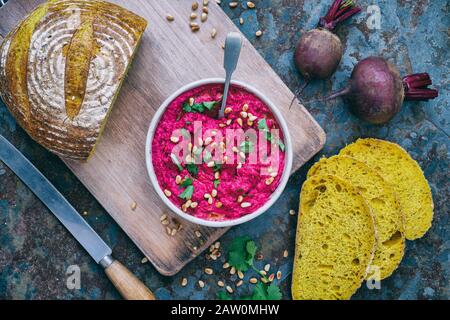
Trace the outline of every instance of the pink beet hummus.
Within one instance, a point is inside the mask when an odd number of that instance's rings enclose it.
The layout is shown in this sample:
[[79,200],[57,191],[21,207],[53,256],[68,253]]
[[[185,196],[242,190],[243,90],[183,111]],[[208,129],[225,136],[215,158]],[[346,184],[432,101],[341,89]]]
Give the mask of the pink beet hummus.
[[[228,97],[225,118],[219,120],[214,117],[214,111],[220,109],[223,85],[211,84],[196,88],[182,94],[170,103],[160,120],[153,138],[151,159],[160,187],[171,202],[188,214],[206,220],[233,220],[253,212],[265,204],[279,185],[285,165],[285,156],[282,132],[271,110],[255,95],[237,86],[232,86]],[[204,154],[205,160],[195,165],[191,165],[190,170],[184,161],[184,156],[177,157],[177,161],[173,162],[174,147],[178,141],[173,133],[177,128],[192,134],[191,144],[188,149],[193,155],[192,146],[195,152],[206,149],[208,144],[223,144],[226,149],[235,147],[236,159],[232,161],[225,159],[221,164],[212,166],[212,159]],[[249,150],[226,139],[217,138],[221,133],[224,138],[228,129],[253,129],[259,133],[265,125],[267,130],[279,129],[279,140],[259,134],[255,136],[257,140],[249,149],[258,150],[261,142],[268,146],[268,155],[277,154],[275,161],[267,162],[267,157],[258,155],[257,161],[250,161]],[[209,139],[203,137],[199,143],[194,137],[194,124],[197,120],[202,122],[202,135],[212,130],[219,133]],[[204,112],[192,111],[186,106],[193,103],[197,104],[217,102],[212,111],[206,108]],[[236,160],[243,152],[248,157],[239,164]],[[186,141],[186,133],[178,139]]]

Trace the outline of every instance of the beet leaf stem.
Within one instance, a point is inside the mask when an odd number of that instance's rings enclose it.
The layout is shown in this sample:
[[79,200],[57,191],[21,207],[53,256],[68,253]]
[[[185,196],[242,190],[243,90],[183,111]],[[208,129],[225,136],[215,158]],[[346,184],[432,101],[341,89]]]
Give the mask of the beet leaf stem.
[[352,16],[360,12],[361,10],[360,8],[355,6],[353,0],[334,0],[334,1],[326,15],[326,16],[320,18],[318,26],[322,28],[329,29],[327,30],[333,31],[339,24],[348,19]]
[[405,99],[407,100],[422,101],[426,101],[438,97],[438,91],[434,89],[430,89],[427,87],[433,83],[428,73],[416,73],[418,74],[413,74],[403,77],[403,83],[405,91]]

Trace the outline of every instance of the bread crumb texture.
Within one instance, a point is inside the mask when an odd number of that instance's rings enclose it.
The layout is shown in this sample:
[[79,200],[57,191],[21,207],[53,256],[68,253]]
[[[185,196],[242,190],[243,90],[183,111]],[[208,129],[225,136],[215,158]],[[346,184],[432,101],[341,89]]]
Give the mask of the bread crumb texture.
[[405,235],[407,239],[412,240],[422,237],[428,230],[431,226],[433,217],[433,203],[431,191],[427,181],[418,163],[403,149],[398,144],[376,139],[360,139],[341,150],[340,155],[348,155],[365,163],[380,174],[391,186],[394,190],[397,196],[405,218]]
[[[397,199],[393,190],[383,178],[375,171],[362,162],[347,156],[334,156],[327,159],[323,158],[312,167],[308,173],[308,177],[327,174],[335,175],[351,183],[361,194],[366,200],[371,208],[374,216],[377,230],[377,247],[374,258],[371,266],[377,268],[380,272],[378,280],[384,279],[391,275],[400,263],[404,253],[405,241],[403,223],[403,219]],[[370,274],[367,276],[372,279],[374,275]]]
[[305,299],[349,299],[360,286],[366,274],[373,257],[376,241],[376,232],[371,210],[365,200],[353,186],[344,180],[332,175],[314,175],[307,180],[302,188],[300,202],[300,213],[298,222],[292,288],[292,295],[294,300]]

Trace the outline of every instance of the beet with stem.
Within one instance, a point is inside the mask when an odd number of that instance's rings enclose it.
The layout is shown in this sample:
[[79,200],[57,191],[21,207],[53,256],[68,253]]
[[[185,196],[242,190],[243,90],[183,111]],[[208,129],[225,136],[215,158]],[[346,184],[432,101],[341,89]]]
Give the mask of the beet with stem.
[[402,79],[396,67],[381,57],[369,57],[359,62],[355,67],[352,73],[348,86],[326,97],[325,100],[329,100],[341,96],[349,103],[354,114],[360,118],[374,124],[384,124],[393,118],[400,110],[404,100],[427,101],[435,98],[439,95],[437,90],[427,88],[433,83],[427,73],[419,73],[406,76]]
[[343,53],[343,47],[341,41],[333,32],[338,25],[352,16],[360,12],[361,8],[355,7],[352,0],[335,0],[329,10],[326,16],[320,18],[317,28],[309,31],[303,34],[296,48],[294,58],[297,68],[304,77],[307,83],[311,80],[316,79],[327,79],[335,72],[341,60]]

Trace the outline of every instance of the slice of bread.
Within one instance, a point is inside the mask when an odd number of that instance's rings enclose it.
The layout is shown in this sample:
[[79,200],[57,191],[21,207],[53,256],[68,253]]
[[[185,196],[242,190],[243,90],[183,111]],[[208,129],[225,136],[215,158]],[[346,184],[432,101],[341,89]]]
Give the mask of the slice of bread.
[[339,153],[342,155],[347,155],[364,162],[381,175],[392,187],[396,193],[403,211],[405,219],[405,235],[407,239],[412,240],[422,237],[431,226],[433,217],[433,209],[434,207],[430,188],[418,163],[403,149],[399,145],[386,141],[375,139],[359,139],[354,143],[347,146]]
[[292,295],[294,300],[343,299],[349,299],[360,286],[367,273],[367,269],[372,260],[376,244],[376,232],[371,210],[365,200],[351,184],[335,176],[329,175],[317,175],[308,179],[302,187],[300,202],[300,211],[297,229],[296,247],[292,285]]
[[[327,174],[335,175],[350,182],[361,194],[367,201],[373,212],[378,234],[377,247],[374,258],[371,265],[371,269],[374,273],[368,275],[372,279],[381,280],[387,278],[397,268],[401,261],[404,253],[405,241],[402,215],[401,210],[393,190],[385,180],[375,171],[362,162],[347,156],[334,156],[327,159],[323,158],[312,167],[308,173],[308,177]],[[374,269],[375,266],[378,270]]]

